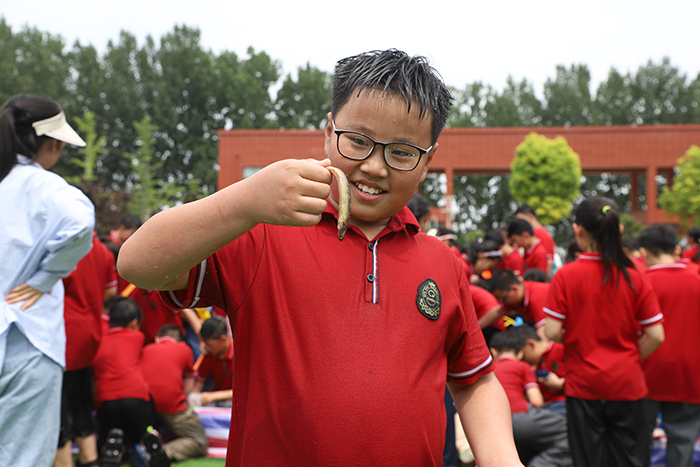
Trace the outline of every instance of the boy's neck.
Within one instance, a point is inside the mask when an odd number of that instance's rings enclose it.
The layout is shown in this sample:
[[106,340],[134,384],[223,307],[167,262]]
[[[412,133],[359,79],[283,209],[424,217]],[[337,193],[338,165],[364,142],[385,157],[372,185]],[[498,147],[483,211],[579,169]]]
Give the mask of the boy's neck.
[[658,256],[649,254],[645,258],[645,262],[647,266],[651,266],[661,264],[672,264],[676,263],[675,256],[668,254],[663,254]]
[[497,360],[499,360],[503,358],[508,358],[516,360],[518,360],[517,355],[515,352],[509,351],[500,351]]

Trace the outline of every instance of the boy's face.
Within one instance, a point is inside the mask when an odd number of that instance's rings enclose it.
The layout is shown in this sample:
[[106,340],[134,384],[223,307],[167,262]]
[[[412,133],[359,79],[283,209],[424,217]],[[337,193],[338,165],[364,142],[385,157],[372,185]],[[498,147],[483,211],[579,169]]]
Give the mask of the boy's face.
[[[434,145],[432,150],[422,156],[417,167],[411,171],[398,171],[389,167],[384,160],[383,146],[377,145],[371,155],[363,161],[350,160],[338,153],[337,138],[331,124],[332,116],[329,112],[324,147],[332,164],[345,172],[351,187],[351,211],[350,222],[361,229],[382,227],[388,224],[389,219],[403,207],[415,192],[417,185],[425,179],[430,163],[438,145]],[[432,117],[418,118],[418,106],[412,104],[410,114],[402,97],[398,96],[382,96],[381,92],[364,91],[358,96],[355,92],[348,101],[337,113],[335,120],[335,129],[360,132],[379,142],[405,142],[424,149],[430,148],[432,142],[431,131]],[[335,182],[332,187],[332,202],[337,208],[338,191]]]
[[512,306],[518,306],[522,304],[524,296],[523,285],[512,284],[507,290],[502,290],[498,289],[494,290],[493,295],[500,300],[499,301],[505,305]]
[[203,340],[205,349],[208,354],[216,356],[220,359],[224,359],[228,352],[228,340],[227,336],[223,335],[217,339],[211,338]]
[[538,346],[536,341],[532,339],[527,339],[524,347],[522,351],[523,353],[523,360],[532,365],[539,365],[542,355],[538,350]]
[[510,237],[510,241],[514,243],[517,247],[521,247],[526,249],[530,246],[529,242],[529,238],[530,238],[529,234],[525,232],[524,231],[521,235],[515,234],[511,235]]

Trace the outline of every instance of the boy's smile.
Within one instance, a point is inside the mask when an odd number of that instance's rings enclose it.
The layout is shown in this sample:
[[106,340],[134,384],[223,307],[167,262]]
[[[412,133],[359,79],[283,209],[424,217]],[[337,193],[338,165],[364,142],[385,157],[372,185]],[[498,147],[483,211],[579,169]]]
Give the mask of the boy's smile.
[[[337,137],[331,122],[333,118],[329,112],[327,127],[325,133],[325,150],[333,165],[344,171],[350,183],[352,204],[350,223],[361,229],[371,241],[387,224],[392,216],[402,209],[415,191],[418,184],[425,179],[432,158],[438,145],[434,144],[432,150],[422,156],[417,167],[411,171],[399,171],[391,168],[385,163],[383,145],[377,145],[372,153],[367,159],[360,161],[347,159],[338,152]],[[410,114],[401,95],[383,96],[381,91],[365,90],[359,96],[355,93],[335,115],[335,126],[337,130],[348,130],[362,133],[377,141],[408,143],[421,148],[429,148],[432,143],[432,116],[427,114],[420,120],[418,116],[418,106],[412,104]],[[337,188],[334,183],[330,201],[337,207]]]

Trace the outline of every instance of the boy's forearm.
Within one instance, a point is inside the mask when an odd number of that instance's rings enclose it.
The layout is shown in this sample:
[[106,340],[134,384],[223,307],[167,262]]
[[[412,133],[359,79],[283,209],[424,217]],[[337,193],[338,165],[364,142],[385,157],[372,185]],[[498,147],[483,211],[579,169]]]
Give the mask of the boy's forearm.
[[151,290],[165,290],[183,288],[186,284],[189,270],[214,253],[252,228],[255,224],[250,222],[245,214],[245,196],[240,193],[245,189],[244,182],[240,182],[201,200],[172,208],[155,215],[136,231],[121,248],[118,259],[118,271],[123,278],[137,286]]
[[644,333],[638,341],[638,345],[641,357],[644,358],[650,354],[660,345],[665,341],[665,332],[662,324],[656,324],[648,327],[644,329]]
[[494,374],[490,373],[481,377],[471,385],[463,386],[451,383],[448,384],[467,437],[480,467],[522,467],[514,443],[512,433],[512,422],[509,403],[504,391]]

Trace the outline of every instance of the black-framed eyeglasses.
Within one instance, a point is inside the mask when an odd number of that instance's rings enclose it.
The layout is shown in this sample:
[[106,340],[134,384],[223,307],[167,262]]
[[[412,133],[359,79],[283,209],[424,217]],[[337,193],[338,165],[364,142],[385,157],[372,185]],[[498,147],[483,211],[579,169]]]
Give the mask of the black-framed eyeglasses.
[[411,171],[415,169],[420,162],[422,156],[433,148],[432,144],[427,150],[407,143],[395,142],[384,143],[376,141],[364,134],[357,132],[336,129],[334,121],[332,120],[332,127],[334,132],[337,136],[337,150],[344,157],[351,160],[361,161],[367,159],[373,152],[377,145],[383,146],[383,154],[386,164],[393,169],[400,171]]

